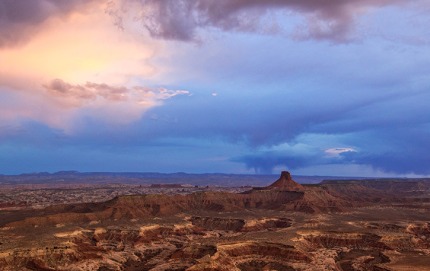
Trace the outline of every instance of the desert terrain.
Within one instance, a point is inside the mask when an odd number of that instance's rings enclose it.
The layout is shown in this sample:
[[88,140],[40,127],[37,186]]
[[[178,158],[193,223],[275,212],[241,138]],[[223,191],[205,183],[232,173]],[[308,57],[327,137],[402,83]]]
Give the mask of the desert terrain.
[[316,184],[300,184],[294,181],[289,172],[282,172],[279,179],[274,178],[270,185],[255,187],[243,185],[238,187],[226,186],[203,186],[182,180],[168,184],[108,183],[73,183],[44,182],[32,183],[2,179],[0,199],[0,270],[126,270],[130,271],[147,270],[340,270],[348,271],[359,270],[430,270],[430,179],[398,179],[326,180]]

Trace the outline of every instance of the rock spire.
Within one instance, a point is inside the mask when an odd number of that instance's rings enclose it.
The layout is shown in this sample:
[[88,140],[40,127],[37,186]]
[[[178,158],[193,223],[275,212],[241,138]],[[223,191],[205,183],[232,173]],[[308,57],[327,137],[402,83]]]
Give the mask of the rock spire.
[[303,190],[303,186],[292,179],[291,174],[287,171],[282,171],[281,174],[280,178],[272,184],[267,187],[267,188],[271,189],[275,189],[291,191],[301,191]]

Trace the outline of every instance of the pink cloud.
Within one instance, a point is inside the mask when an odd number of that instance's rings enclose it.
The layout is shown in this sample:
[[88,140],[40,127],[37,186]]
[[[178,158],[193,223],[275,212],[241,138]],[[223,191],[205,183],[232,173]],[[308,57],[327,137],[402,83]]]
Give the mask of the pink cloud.
[[86,82],[85,84],[71,84],[59,79],[54,79],[49,83],[42,86],[48,91],[48,93],[59,99],[68,101],[75,106],[84,106],[102,102],[107,103],[134,102],[132,103],[151,105],[156,105],[159,101],[171,98],[178,95],[186,95],[190,93],[185,90],[171,90],[164,88],[155,88],[136,86],[129,88],[122,86],[114,86],[103,83]]
[[[149,78],[157,72],[149,62],[154,53],[162,47],[158,44],[144,37],[136,37],[131,33],[121,31],[113,26],[111,15],[105,13],[104,4],[83,4],[84,1],[37,1],[8,1],[0,3],[0,23],[6,25],[21,25],[22,29],[29,27],[35,28],[25,37],[8,40],[7,46],[0,47],[0,59],[5,65],[0,65],[0,126],[16,125],[27,120],[36,121],[72,134],[78,128],[82,119],[90,119],[114,125],[128,124],[139,119],[149,108],[162,105],[163,101],[178,95],[186,95],[188,91],[142,86],[138,83],[132,83],[138,78]],[[42,6],[34,7],[34,13],[40,13],[36,19],[26,18],[27,14],[25,8],[30,8],[37,4]],[[23,5],[17,6],[14,2],[19,2]],[[30,3],[27,7],[22,3]],[[89,10],[81,10],[83,6]],[[1,26],[0,31],[6,31]],[[9,9],[15,8],[14,13]],[[21,40],[18,45],[15,41]]]
[[31,120],[43,123],[53,128],[59,129],[66,133],[71,134],[80,129],[80,124],[82,119],[89,118],[99,122],[107,123],[111,125],[126,125],[132,123],[140,118],[146,111],[153,107],[162,105],[163,101],[179,95],[187,95],[190,93],[185,90],[172,90],[164,88],[154,88],[137,86],[133,87],[117,86],[88,82],[81,85],[77,84],[71,84],[59,79],[56,79],[45,85],[44,84],[45,91],[19,91],[11,89],[0,88],[0,127],[10,126],[19,127],[21,122]]

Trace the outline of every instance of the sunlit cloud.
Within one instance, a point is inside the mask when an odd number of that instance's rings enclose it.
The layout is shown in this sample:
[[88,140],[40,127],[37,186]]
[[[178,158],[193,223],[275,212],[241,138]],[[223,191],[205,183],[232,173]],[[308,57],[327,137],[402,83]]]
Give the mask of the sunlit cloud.
[[143,105],[156,105],[157,101],[171,98],[177,95],[182,95],[189,94],[189,91],[183,90],[169,90],[165,88],[154,88],[135,86],[131,88],[128,88],[124,86],[113,86],[106,84],[102,84],[87,82],[81,85],[80,84],[72,85],[60,79],[54,79],[48,84],[44,85],[45,89],[51,94],[65,101],[69,101],[72,106],[81,106],[101,102],[131,102]]
[[340,157],[340,154],[347,152],[357,152],[357,150],[353,148],[349,147],[342,147],[340,148],[331,148],[327,149],[324,151],[327,156],[330,157]]
[[[21,22],[22,26],[29,23],[32,30],[27,37],[11,36],[7,46],[0,48],[0,61],[8,65],[0,65],[0,93],[9,97],[10,104],[0,107],[0,119],[3,123],[16,121],[29,120],[39,121],[53,127],[69,132],[77,128],[76,126],[82,116],[88,114],[97,119],[115,123],[130,123],[140,118],[142,114],[152,107],[161,105],[162,101],[181,94],[190,94],[184,90],[170,90],[164,87],[136,84],[134,79],[150,77],[158,72],[149,62],[154,53],[162,48],[159,43],[152,41],[144,36],[134,36],[135,33],[125,32],[115,26],[112,16],[105,12],[105,3],[75,1],[63,6],[51,1],[35,1],[36,8],[33,20]],[[18,28],[19,22],[12,19],[7,23]],[[37,21],[38,31],[30,24]],[[29,9],[22,7],[23,12]]]
[[114,27],[110,16],[104,13],[102,6],[95,6],[84,13],[77,13],[70,15],[66,18],[51,18],[43,26],[43,30],[34,35],[30,41],[20,46],[4,48],[0,51],[1,62],[9,64],[0,66],[0,80],[22,86],[23,81],[40,81],[45,82],[54,78],[61,78],[69,82],[98,81],[113,83],[122,83],[128,80],[130,76],[149,76],[155,72],[154,67],[146,63],[156,50],[157,45],[149,41],[143,42],[137,42],[136,38]]

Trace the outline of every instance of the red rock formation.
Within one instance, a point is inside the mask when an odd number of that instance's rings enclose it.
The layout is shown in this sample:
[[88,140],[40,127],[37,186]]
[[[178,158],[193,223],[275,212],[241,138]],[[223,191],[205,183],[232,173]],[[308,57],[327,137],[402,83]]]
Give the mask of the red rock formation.
[[282,171],[279,179],[269,186],[266,188],[271,189],[277,189],[289,191],[302,191],[304,190],[303,186],[299,184],[292,179],[291,174],[287,171]]

